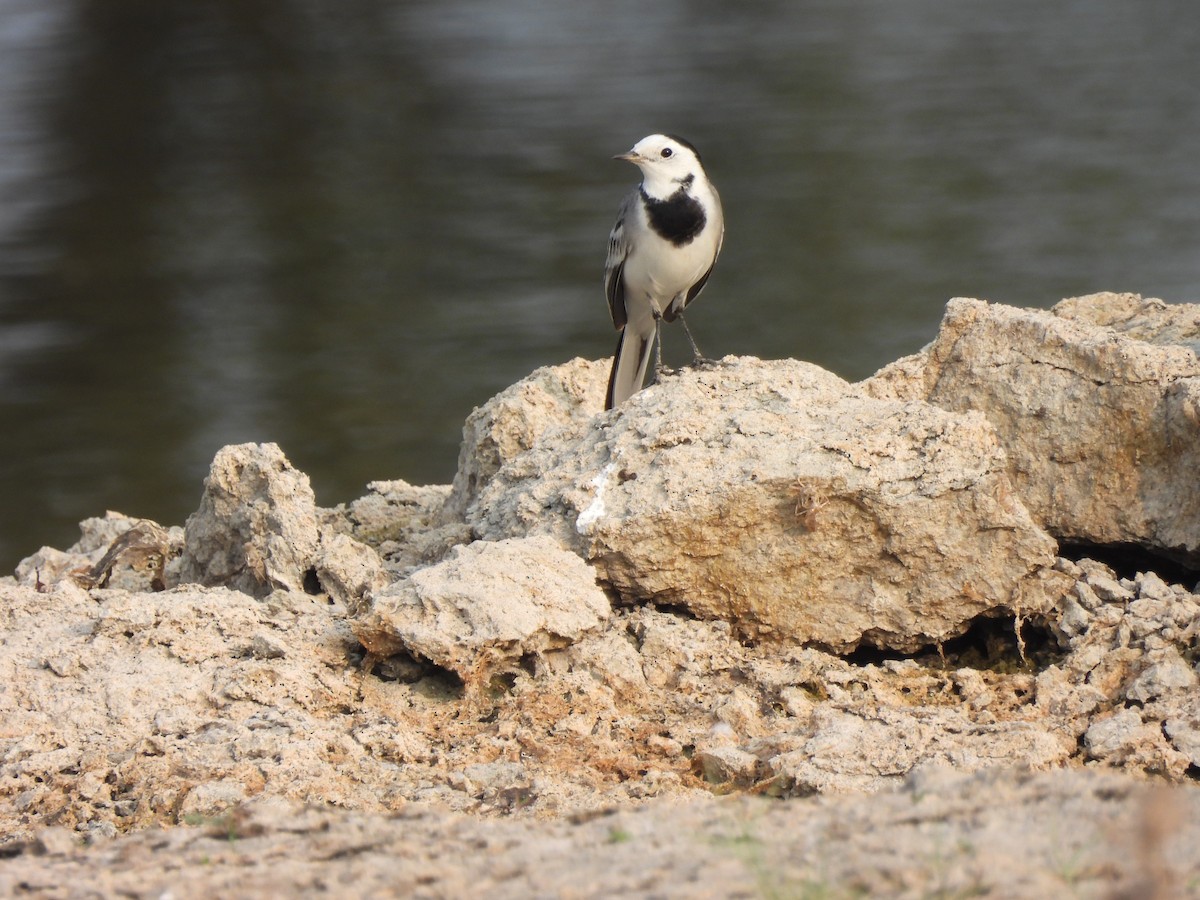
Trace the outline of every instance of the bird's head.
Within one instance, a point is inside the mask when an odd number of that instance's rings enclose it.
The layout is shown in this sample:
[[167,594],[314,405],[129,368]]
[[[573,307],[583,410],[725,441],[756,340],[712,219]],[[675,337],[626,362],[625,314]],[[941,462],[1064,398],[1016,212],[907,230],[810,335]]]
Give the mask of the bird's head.
[[673,135],[653,134],[642,139],[628,152],[616,155],[612,158],[635,163],[643,173],[643,183],[648,195],[659,197],[668,195],[687,182],[690,175],[693,179],[703,176],[703,168],[698,151],[688,141]]

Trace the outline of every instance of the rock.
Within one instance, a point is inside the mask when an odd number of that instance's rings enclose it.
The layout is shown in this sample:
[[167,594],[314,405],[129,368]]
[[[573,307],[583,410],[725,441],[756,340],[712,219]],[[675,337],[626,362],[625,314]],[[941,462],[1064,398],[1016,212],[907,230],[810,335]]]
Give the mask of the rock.
[[352,625],[363,646],[376,656],[387,656],[404,649],[458,675],[469,686],[479,686],[501,669],[519,667],[522,658],[564,648],[604,623],[611,611],[607,597],[596,584],[594,573],[578,558],[545,536],[494,542],[480,542],[455,548],[445,561],[413,572],[407,577],[371,595],[366,609]]
[[318,583],[332,598],[345,606],[350,615],[355,615],[362,611],[364,598],[368,593],[383,589],[391,580],[378,553],[369,546],[346,535],[325,532],[312,562]]
[[585,557],[624,600],[680,607],[704,618],[724,618],[746,634],[817,642],[842,651],[864,643],[909,650],[963,633],[974,616],[1043,611],[1071,584],[1054,570],[1055,544],[1029,519],[1006,474],[1007,462],[989,425],[978,414],[951,414],[925,403],[885,401],[865,397],[835,376],[807,363],[728,358],[716,367],[689,371],[637,396],[620,410],[547,435],[499,469],[467,512],[467,521],[487,540],[549,532]]
[[731,783],[736,786],[747,787],[755,783],[759,775],[760,761],[755,755],[735,747],[711,747],[697,752],[695,759],[698,768],[705,781],[715,784],[724,784]]
[[1186,698],[1174,708],[1164,722],[1163,729],[1174,748],[1184,755],[1192,766],[1200,767],[1200,701],[1195,696]]
[[1111,329],[1116,333],[1134,340],[1161,346],[1184,346],[1200,357],[1200,304],[1169,304],[1157,299],[1143,299],[1139,294],[1102,292],[1063,300],[1052,309],[1055,315],[1067,319]]
[[515,762],[474,763],[451,776],[451,785],[483,802],[502,806],[510,809],[528,804],[535,796],[531,779],[525,767]]
[[31,555],[21,560],[16,567],[15,574],[16,581],[20,584],[40,590],[47,590],[68,578],[86,579],[93,563],[86,557],[80,554],[75,554],[49,547],[43,547]]
[[346,534],[377,551],[393,579],[419,566],[439,561],[455,546],[473,540],[470,528],[460,521],[441,522],[442,511],[451,489],[448,485],[414,486],[400,479],[391,481],[379,481],[368,483],[368,494],[333,509],[321,511],[322,535],[332,532]]
[[40,855],[49,855],[60,856],[69,854],[78,850],[81,842],[79,836],[67,828],[56,826],[43,828],[38,832],[35,841],[34,852]]
[[546,434],[586,422],[603,410],[609,367],[609,362],[576,359],[562,365],[537,369],[530,375],[506,389],[469,415],[464,426],[457,473],[443,512],[443,522],[461,521],[467,509],[496,472],[507,462],[530,448]]
[[166,529],[151,520],[139,520],[115,539],[101,558],[88,572],[86,582],[88,586],[103,587],[133,591],[159,591],[165,589],[165,566],[182,552],[183,530],[178,528]]
[[156,897],[231,896],[261,898],[347,893],[330,885],[352,886],[356,896],[621,897],[971,897],[1042,898],[1060,896],[1166,898],[1187,895],[1200,861],[1200,793],[1181,787],[1166,789],[1122,773],[1076,770],[1035,773],[1007,768],[967,774],[925,770],[910,777],[894,792],[838,798],[798,798],[782,804],[752,797],[645,802],[632,809],[605,808],[547,821],[512,815],[489,819],[416,804],[391,814],[309,805],[272,797],[259,797],[200,827],[152,829],[60,855],[13,854],[0,863],[0,893],[43,899],[76,895]]
[[214,817],[236,805],[247,798],[247,787],[236,780],[221,780],[201,784],[188,791],[181,802],[179,813],[182,820],[190,824],[199,824],[206,819]]
[[886,708],[870,713],[841,711],[826,706],[816,713],[795,747],[766,761],[774,783],[771,793],[782,796],[801,796],[817,792],[856,790],[878,791],[895,784],[914,769],[932,765],[948,765],[959,771],[974,771],[1017,761],[1039,769],[1064,763],[1075,749],[1075,740],[1039,726],[1035,722],[996,724],[973,722],[961,709],[917,710]]
[[312,569],[319,542],[317,509],[308,476],[293,467],[275,443],[230,445],[221,449],[214,458],[198,511],[189,516],[185,529],[183,553],[176,567],[168,572],[168,583],[226,586],[260,598],[277,589],[302,591]]
[[33,587],[51,588],[68,578],[85,587],[108,586],[130,590],[162,590],[164,586],[164,567],[181,552],[183,532],[178,528],[167,529],[150,520],[131,517],[109,510],[103,517],[91,517],[80,523],[81,538],[65,551],[45,547],[19,563],[15,573],[18,583]]
[[[831,893],[1175,896],[1194,863],[1200,792],[1189,786],[1200,763],[1200,680],[1193,665],[1200,636],[1200,597],[1152,571],[1125,578],[1097,560],[1058,558],[1015,497],[1005,454],[981,416],[930,408],[921,392],[881,399],[810,365],[729,360],[649,387],[616,412],[592,415],[588,381],[600,399],[605,364],[575,363],[549,373],[539,389],[550,411],[526,415],[517,389],[479,444],[495,440],[494,470],[479,468],[463,519],[440,524],[449,489],[383,481],[338,510],[316,510],[306,483],[272,446],[223,450],[190,537],[208,533],[214,571],[243,572],[228,562],[240,540],[260,562],[259,600],[238,589],[183,584],[160,592],[153,576],[184,533],[114,514],[81,523],[81,540],[67,551],[44,549],[0,594],[0,896],[213,894],[302,895],[352,883],[358,893],[556,895],[578,888],[613,897],[674,883],[680,896]],[[845,649],[886,632],[911,640],[959,630],[977,613],[1004,617],[972,624],[969,639],[911,651],[834,656],[834,646],[749,640],[733,613],[778,636],[780,609],[814,617]],[[1191,325],[1178,312],[1110,296],[1054,318],[1132,338],[1188,343]],[[449,549],[478,526],[525,535]],[[613,610],[594,580],[599,571],[632,602]],[[926,366],[915,357],[901,367],[913,380]],[[647,849],[667,856],[647,875]]]
[[1200,568],[1200,437],[1200,305],[1171,306],[1134,295],[1100,294],[1063,301],[1051,312],[1015,308],[966,299],[950,300],[937,339],[918,356],[885,368],[862,386],[871,396],[920,398],[952,411],[978,410],[993,424],[1008,455],[1017,493],[1040,524],[1061,540],[1101,544],[1133,542]]
[[1112,715],[1094,722],[1088,729],[1084,738],[1087,751],[1092,758],[1121,764],[1139,745],[1152,744],[1155,740],[1155,728],[1144,723],[1137,709],[1119,709]]
[[325,524],[337,530],[343,530],[359,541],[377,549],[387,542],[401,542],[411,539],[413,535],[434,527],[450,492],[450,485],[415,486],[401,479],[388,481],[374,481],[367,484],[368,493],[359,498],[325,512]]
[[1143,702],[1163,697],[1174,692],[1194,690],[1200,680],[1193,669],[1174,647],[1168,647],[1150,656],[1151,662],[1137,677],[1125,692],[1127,698]]

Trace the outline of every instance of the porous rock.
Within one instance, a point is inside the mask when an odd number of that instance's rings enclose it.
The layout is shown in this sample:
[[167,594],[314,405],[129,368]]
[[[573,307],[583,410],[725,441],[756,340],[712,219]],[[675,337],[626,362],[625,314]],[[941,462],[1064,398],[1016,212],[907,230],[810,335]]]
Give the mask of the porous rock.
[[804,732],[788,741],[793,747],[767,761],[773,777],[771,792],[784,797],[836,791],[878,791],[921,766],[944,765],[967,771],[1017,763],[1041,769],[1066,762],[1076,748],[1076,740],[1047,728],[1039,721],[995,723],[979,722],[963,709],[918,709],[886,708],[873,712],[840,710],[827,705],[813,716]]
[[371,653],[385,657],[403,649],[457,674],[469,685],[477,685],[504,666],[515,666],[525,657],[563,648],[605,622],[611,611],[609,601],[595,580],[594,572],[576,555],[565,550],[547,536],[477,543],[455,548],[445,561],[417,571],[370,596],[366,609],[352,625],[358,638]]
[[987,422],[980,415],[949,413],[925,403],[877,400],[863,395],[832,374],[803,362],[727,358],[715,367],[691,371],[639,393],[616,411],[550,434],[499,468],[466,514],[477,533],[489,540],[548,532],[592,562],[599,574],[625,600],[683,607],[704,618],[725,618],[744,632],[849,649],[863,642],[907,650],[960,634],[976,615],[1046,610],[1066,586],[1051,570],[1056,544],[1033,523],[1008,481],[1005,456]]
[[320,585],[334,600],[342,604],[352,615],[361,611],[364,598],[371,592],[381,590],[392,580],[379,555],[373,548],[344,534],[327,532],[322,534],[321,543],[313,559],[313,570]]
[[529,449],[546,434],[588,421],[603,409],[609,362],[576,359],[563,365],[540,368],[471,412],[464,425],[457,472],[442,514],[444,522],[460,521],[482,488],[505,463]]
[[413,485],[401,479],[374,482],[367,484],[368,491],[364,496],[329,510],[321,510],[322,540],[327,540],[331,533],[347,535],[377,551],[387,572],[393,580],[414,568],[442,560],[452,547],[473,540],[470,528],[460,521],[442,521],[443,508],[451,490],[449,485]]
[[320,543],[316,502],[308,476],[293,467],[276,443],[228,445],[217,453],[206,478],[200,508],[186,520],[183,552],[176,566],[168,569],[168,582],[174,584],[195,583],[210,586],[223,585],[260,598],[277,589],[302,590]]
[[162,590],[165,586],[164,568],[182,552],[183,530],[177,527],[166,528],[150,520],[132,517],[109,510],[103,517],[90,517],[80,523],[80,539],[65,551],[44,547],[18,564],[15,573],[18,583],[41,589],[51,589],[67,578],[84,587],[100,586],[137,590]]
[[840,897],[1171,898],[1189,895],[1200,858],[1200,792],[1182,787],[1166,789],[1120,773],[1083,770],[1036,773],[1003,769],[967,774],[932,766],[917,772],[891,793],[771,802],[752,796],[642,805],[635,809],[607,808],[549,823],[509,817],[494,820],[415,805],[391,814],[309,805],[270,796],[256,798],[202,827],[147,830],[90,848],[42,832],[28,851],[0,864],[0,893],[40,900],[66,896],[236,896],[249,899],[322,895],[522,898],[531,897]]
[[414,485],[402,479],[367,483],[367,493],[349,502],[323,512],[323,524],[334,530],[347,533],[359,541],[378,548],[389,542],[402,542],[433,527],[450,492],[449,485]]
[[1094,544],[1135,543],[1200,567],[1200,415],[1200,305],[1169,305],[1135,295],[1106,293],[1065,300],[1051,311],[1023,309],[960,298],[949,302],[937,339],[919,354],[888,366],[863,385],[874,396],[924,399],[948,410],[981,412],[995,428],[1008,456],[1013,483],[1036,520],[1061,540]]

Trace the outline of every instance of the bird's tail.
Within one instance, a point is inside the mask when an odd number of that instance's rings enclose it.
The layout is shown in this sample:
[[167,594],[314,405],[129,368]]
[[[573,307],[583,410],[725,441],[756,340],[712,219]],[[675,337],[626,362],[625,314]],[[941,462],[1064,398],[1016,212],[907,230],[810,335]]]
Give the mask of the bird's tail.
[[651,319],[648,334],[644,329],[639,331],[633,322],[629,322],[621,331],[616,348],[608,386],[605,410],[613,409],[622,403],[643,386],[653,346],[657,324]]

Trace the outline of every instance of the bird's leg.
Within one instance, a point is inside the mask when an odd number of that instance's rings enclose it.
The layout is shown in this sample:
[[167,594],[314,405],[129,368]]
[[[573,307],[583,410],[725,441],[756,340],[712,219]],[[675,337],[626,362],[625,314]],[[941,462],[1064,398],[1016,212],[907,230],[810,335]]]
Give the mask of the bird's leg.
[[655,307],[653,314],[655,322],[655,379],[656,383],[663,377],[673,374],[673,370],[665,366],[662,361],[661,344],[661,316]]
[[698,347],[687,325],[682,312],[680,312],[678,318],[691,345],[693,356],[692,366],[697,367],[703,367],[713,365],[715,361],[704,357]]

